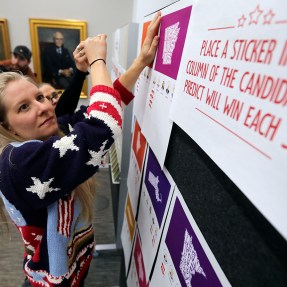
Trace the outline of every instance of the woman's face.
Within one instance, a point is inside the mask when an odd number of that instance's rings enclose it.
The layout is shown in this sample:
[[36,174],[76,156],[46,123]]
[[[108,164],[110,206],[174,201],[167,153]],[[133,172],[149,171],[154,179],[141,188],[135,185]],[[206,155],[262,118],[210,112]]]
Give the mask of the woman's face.
[[51,105],[50,101],[43,96],[35,85],[23,79],[11,82],[7,86],[3,98],[3,104],[5,105],[7,113],[7,119],[8,129],[14,134],[18,135],[27,140],[36,139],[41,140],[45,140],[56,133],[58,130],[58,126],[53,106]]

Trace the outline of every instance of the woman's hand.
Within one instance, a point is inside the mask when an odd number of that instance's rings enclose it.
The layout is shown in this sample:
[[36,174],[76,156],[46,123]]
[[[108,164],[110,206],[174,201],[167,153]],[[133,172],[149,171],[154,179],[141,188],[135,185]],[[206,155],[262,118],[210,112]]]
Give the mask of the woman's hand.
[[74,51],[73,54],[73,55],[77,69],[83,72],[87,72],[89,67],[89,65],[86,54],[84,48],[84,46],[83,41],[81,41]]
[[161,12],[157,12],[155,16],[151,22],[148,27],[146,36],[144,41],[139,55],[135,60],[138,64],[143,66],[144,67],[145,67],[151,64],[154,60],[157,49],[158,44],[159,42],[159,38],[158,34],[161,18]]
[[[104,34],[100,34],[95,37],[91,38],[87,38],[83,43],[83,50],[85,51],[85,55],[89,64],[90,68],[91,81],[93,86],[98,85],[105,85],[111,87],[113,87],[106,65],[107,45],[106,39],[108,35]],[[95,61],[99,59],[102,60]]]
[[146,36],[141,49],[139,56],[134,60],[132,64],[119,78],[120,83],[129,90],[131,90],[136,82],[140,74],[146,66],[149,66],[153,61],[155,57],[159,41],[158,33],[161,19],[161,13],[157,12],[155,16],[149,25]]

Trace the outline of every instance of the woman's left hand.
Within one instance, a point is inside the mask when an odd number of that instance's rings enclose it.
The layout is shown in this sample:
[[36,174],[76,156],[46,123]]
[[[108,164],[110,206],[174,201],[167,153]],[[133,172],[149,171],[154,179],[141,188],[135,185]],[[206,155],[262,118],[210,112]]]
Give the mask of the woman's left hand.
[[83,72],[87,72],[89,67],[89,65],[86,54],[84,48],[84,41],[81,41],[74,51],[73,54],[75,62],[77,69]]

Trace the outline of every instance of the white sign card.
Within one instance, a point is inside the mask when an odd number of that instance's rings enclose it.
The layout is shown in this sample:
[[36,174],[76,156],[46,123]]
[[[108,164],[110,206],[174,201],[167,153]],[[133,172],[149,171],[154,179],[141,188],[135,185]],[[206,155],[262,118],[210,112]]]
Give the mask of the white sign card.
[[130,287],[147,287],[149,286],[148,281],[148,279],[146,275],[142,252],[141,241],[138,232],[136,232],[135,237],[135,242],[133,248],[133,253],[132,253],[130,269],[128,273],[127,282],[127,286]]
[[150,282],[150,287],[156,287],[160,286],[171,287],[191,287],[208,287],[231,286],[207,244],[183,199],[177,187],[175,187],[175,193],[172,200],[170,211],[167,217],[167,221],[163,232],[163,236],[154,270]]
[[112,63],[111,76],[111,80],[114,81],[118,78],[126,71],[119,63],[115,58],[112,58]]
[[129,38],[129,26],[127,25],[116,30],[113,35],[113,51],[112,56],[119,65],[125,69],[127,69],[128,48]]
[[162,168],[163,167],[171,131],[172,127],[172,122],[168,117],[170,108],[172,101],[174,88],[177,78],[187,31],[192,11],[191,1],[181,1],[162,10],[161,24],[159,33],[160,39],[157,53],[151,75],[151,79],[149,87],[142,127],[142,131],[153,150]]
[[135,121],[132,141],[130,161],[128,173],[127,184],[129,192],[130,190],[131,202],[132,207],[135,212],[138,201],[140,188],[141,179],[144,163],[147,146],[146,140],[142,133],[139,125],[137,121]]
[[166,168],[162,169],[161,168],[152,150],[149,148],[146,158],[145,171],[144,173],[140,201],[138,216],[138,227],[142,242],[142,252],[147,276],[149,276],[159,244],[169,206],[173,193],[175,184]]
[[[287,40],[286,36],[287,18],[286,2],[277,0],[273,1],[231,1],[217,0],[212,2],[205,0],[200,0],[193,10],[191,22],[188,31],[173,102],[170,115],[171,119],[190,135],[197,143],[242,191],[249,199],[286,239],[287,237],[287,210],[286,206],[287,198],[287,179],[286,175],[287,165],[287,78]],[[214,7],[220,7],[214,14]]]
[[134,94],[135,96],[133,104],[133,112],[138,121],[140,127],[142,127],[143,120],[144,116],[145,108],[146,100],[147,102],[148,89],[150,82],[151,69],[150,67],[146,67],[140,75],[135,85]]

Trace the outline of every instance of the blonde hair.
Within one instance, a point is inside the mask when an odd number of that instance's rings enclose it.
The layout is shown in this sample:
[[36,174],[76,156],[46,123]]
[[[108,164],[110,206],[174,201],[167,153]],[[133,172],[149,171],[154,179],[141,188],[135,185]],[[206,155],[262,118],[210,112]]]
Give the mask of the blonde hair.
[[[5,93],[5,89],[9,83],[23,79],[28,81],[32,83],[37,86],[37,85],[31,78],[19,74],[14,72],[6,72],[0,74],[0,124],[0,155],[4,149],[10,142],[16,141],[23,142],[25,140],[19,136],[11,133],[7,130],[7,125],[6,110],[5,106],[3,102],[3,97]],[[79,199],[82,205],[82,209],[81,216],[88,221],[92,221],[93,212],[93,206],[95,194],[95,184],[93,178],[90,178],[75,188],[75,194]],[[63,138],[64,133],[59,130],[58,135]],[[0,219],[3,219],[4,213],[0,211]]]

